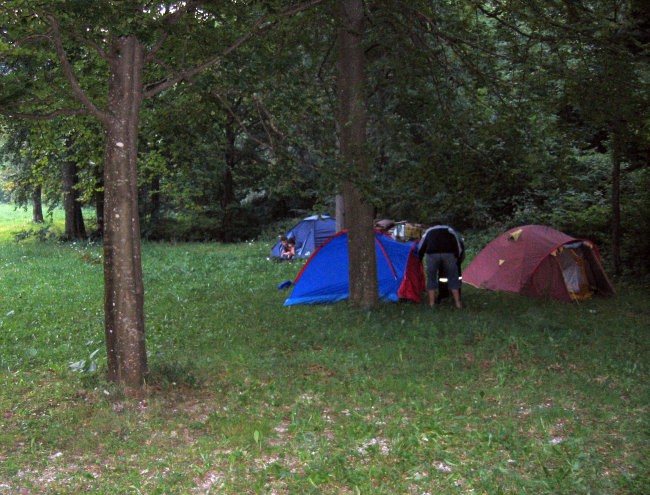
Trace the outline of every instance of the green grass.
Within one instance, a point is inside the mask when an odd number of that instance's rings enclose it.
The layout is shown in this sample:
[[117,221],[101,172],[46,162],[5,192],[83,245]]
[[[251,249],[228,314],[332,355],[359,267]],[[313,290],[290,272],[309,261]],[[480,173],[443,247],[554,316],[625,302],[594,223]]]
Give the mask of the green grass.
[[[265,260],[272,244],[143,244],[147,341],[151,373],[147,391],[138,398],[127,398],[105,382],[101,249],[97,244],[41,242],[32,237],[15,243],[13,233],[32,228],[25,213],[0,206],[0,493],[287,494],[640,494],[649,492],[648,459],[649,433],[648,359],[650,318],[649,287],[620,286],[617,298],[590,300],[573,305],[464,288],[466,309],[457,312],[449,304],[434,311],[419,305],[385,304],[372,313],[350,309],[346,304],[286,308],[281,305],[287,293],[276,290],[276,284],[294,277],[301,264],[277,264]],[[77,362],[96,362],[99,371],[82,373],[68,367]]]

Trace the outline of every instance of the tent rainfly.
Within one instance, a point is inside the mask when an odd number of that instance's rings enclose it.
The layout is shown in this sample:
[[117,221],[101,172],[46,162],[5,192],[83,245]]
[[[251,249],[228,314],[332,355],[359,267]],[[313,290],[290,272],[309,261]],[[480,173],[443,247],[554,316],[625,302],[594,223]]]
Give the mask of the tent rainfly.
[[567,302],[581,300],[596,294],[607,296],[616,293],[602,267],[600,253],[594,244],[587,240],[575,238],[547,226],[537,225],[526,225],[511,229],[497,237],[479,252],[463,272],[463,281],[477,287],[498,291],[506,291],[531,296],[544,296]]

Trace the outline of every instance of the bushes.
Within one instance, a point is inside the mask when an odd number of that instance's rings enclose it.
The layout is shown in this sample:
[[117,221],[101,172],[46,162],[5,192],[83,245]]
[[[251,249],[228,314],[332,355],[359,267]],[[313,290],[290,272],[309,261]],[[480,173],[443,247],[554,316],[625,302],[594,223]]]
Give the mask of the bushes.
[[143,226],[142,232],[144,237],[150,240],[160,241],[164,240],[182,242],[180,241],[195,242],[209,241],[236,242],[256,238],[261,230],[260,220],[256,215],[254,205],[245,205],[233,204],[224,209],[218,208],[165,216],[153,223],[148,223]]
[[645,276],[650,276],[650,217],[648,213],[650,209],[650,169],[641,169],[627,175],[623,185],[625,193],[622,199],[623,239],[622,237],[621,253],[624,273],[632,273]]

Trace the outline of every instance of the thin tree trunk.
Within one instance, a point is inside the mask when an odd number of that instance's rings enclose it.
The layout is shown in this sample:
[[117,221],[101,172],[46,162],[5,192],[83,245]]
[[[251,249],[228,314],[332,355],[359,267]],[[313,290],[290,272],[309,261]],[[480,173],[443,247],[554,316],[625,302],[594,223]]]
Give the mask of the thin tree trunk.
[[104,193],[101,188],[94,193],[95,200],[96,222],[98,235],[103,236],[104,224]]
[[621,257],[620,253],[621,233],[620,187],[621,179],[621,131],[618,124],[613,131],[612,139],[613,143],[612,148],[612,173],[611,196],[611,258],[614,275],[619,276],[621,273]]
[[108,379],[136,388],[143,385],[147,370],[144,318],[144,292],[142,276],[140,233],[138,211],[137,166],[137,136],[142,99],[143,47],[134,35],[118,39],[111,60],[111,74],[109,84],[109,103],[110,113],[107,119],[104,163],[104,267],[105,289],[105,327],[108,358]]
[[42,206],[42,187],[39,185],[35,185],[32,194],[32,203],[33,207],[32,211],[33,215],[32,217],[34,223],[43,223],[44,220]]
[[155,228],[160,221],[161,209],[161,196],[160,192],[161,180],[159,175],[155,175],[151,180],[150,185],[151,190],[150,195],[150,203],[149,214],[150,212],[149,220],[151,228]]
[[350,304],[355,307],[368,308],[374,307],[378,301],[378,285],[377,280],[372,208],[365,200],[359,188],[358,180],[369,174],[368,157],[366,150],[366,122],[365,81],[364,68],[365,58],[362,44],[364,27],[363,0],[339,0],[339,71],[337,80],[339,104],[339,120],[340,144],[343,161],[348,168],[347,177],[343,184],[342,190],[345,209],[345,225],[348,230],[348,241]]
[[77,168],[76,164],[66,161],[62,166],[62,175],[64,202],[65,224],[65,232],[64,237],[68,240],[82,240],[87,238],[81,205],[78,199],[78,192],[75,185],[78,183],[77,174]]
[[233,172],[235,169],[238,159],[238,152],[236,146],[236,139],[237,135],[234,121],[231,117],[226,124],[226,130],[225,170],[223,177],[223,194],[221,200],[221,205],[224,209],[235,201],[234,184]]
[[234,212],[231,206],[236,201],[235,192],[234,172],[238,161],[238,152],[236,146],[236,139],[237,135],[234,118],[230,117],[225,125],[226,139],[226,147],[224,155],[225,161],[225,168],[222,180],[222,188],[223,192],[221,197],[220,204],[223,210],[220,230],[219,235],[219,240],[223,242],[228,242],[232,241],[233,237]]

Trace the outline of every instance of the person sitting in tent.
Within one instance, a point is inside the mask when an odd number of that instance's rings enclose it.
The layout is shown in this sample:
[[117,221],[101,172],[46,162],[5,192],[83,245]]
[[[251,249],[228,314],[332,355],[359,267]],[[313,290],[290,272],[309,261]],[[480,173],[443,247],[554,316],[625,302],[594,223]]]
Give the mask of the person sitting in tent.
[[295,239],[291,238],[287,239],[285,238],[287,244],[283,243],[283,248],[281,252],[281,259],[292,260],[296,254],[295,247]]
[[282,253],[286,250],[287,246],[288,239],[287,236],[283,235],[280,238],[280,253]]
[[463,253],[462,241],[457,233],[451,227],[444,225],[434,225],[425,232],[418,245],[418,255],[421,261],[426,253],[427,259],[426,269],[427,277],[427,290],[429,298],[429,305],[433,308],[436,304],[436,292],[439,288],[439,281],[438,272],[442,269],[446,275],[448,287],[453,297],[456,308],[461,309],[462,305],[460,293],[461,284],[459,266],[459,262]]

